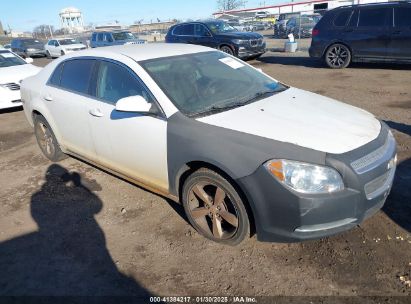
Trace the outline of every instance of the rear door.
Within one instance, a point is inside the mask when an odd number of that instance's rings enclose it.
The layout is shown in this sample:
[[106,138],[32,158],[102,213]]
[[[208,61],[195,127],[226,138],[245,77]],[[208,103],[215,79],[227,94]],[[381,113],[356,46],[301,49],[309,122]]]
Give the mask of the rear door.
[[91,160],[95,160],[95,152],[90,134],[90,129],[88,121],[89,117],[87,106],[90,101],[89,86],[92,73],[94,68],[95,60],[87,59],[73,59],[60,64],[56,69],[42,92],[42,97],[47,105],[60,136],[60,143],[72,152],[78,154]]
[[360,57],[365,59],[370,58],[382,60],[386,58],[388,46],[390,39],[390,24],[392,24],[392,9],[388,7],[374,6],[362,7],[356,10],[350,21],[350,26],[346,29],[345,36],[345,40],[353,50],[353,57]]
[[189,23],[191,24],[182,24],[175,27],[172,33],[173,37],[173,42],[180,43],[193,43],[194,39],[194,24]]
[[391,31],[391,40],[389,46],[389,50],[388,57],[399,60],[411,60],[411,6],[399,6],[394,8],[394,26]]

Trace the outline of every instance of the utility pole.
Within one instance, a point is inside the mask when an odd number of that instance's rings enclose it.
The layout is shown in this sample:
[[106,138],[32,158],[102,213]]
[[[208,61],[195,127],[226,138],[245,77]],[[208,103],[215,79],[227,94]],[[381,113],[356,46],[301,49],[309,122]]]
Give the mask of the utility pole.
[[52,39],[53,39],[53,35],[50,24],[48,25],[51,38]]

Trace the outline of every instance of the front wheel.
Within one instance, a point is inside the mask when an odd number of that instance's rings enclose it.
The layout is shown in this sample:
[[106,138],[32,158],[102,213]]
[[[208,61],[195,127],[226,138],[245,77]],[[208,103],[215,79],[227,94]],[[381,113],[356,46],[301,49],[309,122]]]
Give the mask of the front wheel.
[[231,47],[227,46],[221,46],[220,49],[221,51],[230,55],[234,55],[234,52]]
[[328,66],[333,69],[340,69],[345,68],[350,64],[351,60],[351,53],[349,49],[345,45],[341,44],[332,44],[327,50],[325,54],[325,61]]
[[49,59],[52,59],[52,57],[49,51],[47,49],[46,53],[46,57]]
[[186,215],[193,227],[202,235],[216,242],[231,245],[237,245],[250,235],[250,226],[247,212],[245,206],[241,197],[231,182],[216,172],[208,169],[202,168],[193,173],[188,177],[183,186],[182,200]]
[[65,54],[65,53],[62,49],[61,51],[61,56],[64,56]]
[[45,157],[54,162],[57,162],[67,157],[61,150],[59,145],[53,132],[50,126],[46,120],[43,116],[37,115],[34,120],[34,130],[37,142],[41,150]]

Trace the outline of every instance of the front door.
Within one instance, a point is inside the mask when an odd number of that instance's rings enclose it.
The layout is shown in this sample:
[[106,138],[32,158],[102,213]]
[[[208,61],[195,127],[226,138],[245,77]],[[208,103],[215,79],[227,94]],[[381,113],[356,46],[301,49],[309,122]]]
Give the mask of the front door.
[[411,60],[411,6],[406,6],[402,7],[396,7],[394,10],[394,26],[391,32],[391,40],[389,46],[389,57],[393,59],[402,60]]
[[[362,7],[354,13],[350,25],[346,30],[344,40],[346,40],[352,48],[354,57],[381,59],[382,60],[386,58],[389,39],[390,21],[392,25],[392,9],[384,7],[372,6],[374,7]],[[356,24],[353,22],[357,21]]]
[[168,191],[167,148],[166,144],[167,134],[167,121],[161,117],[136,113],[120,112],[115,110],[115,105],[118,100],[125,97],[139,95],[155,105],[154,98],[134,72],[123,64],[110,61],[101,60],[95,76],[95,87],[93,91],[96,98],[88,104],[89,120],[99,163],[117,172],[159,189]]

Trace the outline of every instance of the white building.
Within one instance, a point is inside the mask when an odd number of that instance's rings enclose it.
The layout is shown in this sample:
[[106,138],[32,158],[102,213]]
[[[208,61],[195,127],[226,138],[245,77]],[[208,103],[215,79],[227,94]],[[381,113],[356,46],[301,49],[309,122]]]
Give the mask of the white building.
[[309,13],[320,12],[332,9],[337,7],[356,4],[362,4],[382,2],[388,2],[391,0],[331,0],[327,1],[321,0],[312,0],[310,1],[292,2],[288,3],[252,8],[247,8],[241,9],[222,12],[217,12],[213,14],[215,18],[225,18],[226,16],[229,18],[247,16],[245,17],[255,16],[264,12],[268,15],[274,15],[276,16],[282,13],[290,13],[294,12]]
[[67,7],[69,8],[62,9],[59,14],[61,26],[61,28],[66,30],[70,33],[79,33],[84,31],[84,22],[83,18],[82,13],[79,9],[72,7]]

